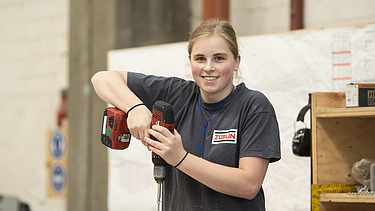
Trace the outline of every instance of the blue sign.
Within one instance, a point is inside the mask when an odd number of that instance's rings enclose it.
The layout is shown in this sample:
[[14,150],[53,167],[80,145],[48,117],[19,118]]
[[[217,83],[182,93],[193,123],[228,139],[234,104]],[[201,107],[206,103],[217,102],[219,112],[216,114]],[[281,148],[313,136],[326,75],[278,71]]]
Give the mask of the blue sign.
[[65,171],[63,167],[61,164],[57,164],[53,166],[51,170],[51,175],[50,177],[51,181],[51,185],[53,192],[60,194],[62,191],[66,185],[67,176]]
[[51,136],[50,143],[50,152],[52,156],[56,159],[60,159],[65,151],[65,142],[64,137],[61,131],[57,129],[58,130],[55,130]]

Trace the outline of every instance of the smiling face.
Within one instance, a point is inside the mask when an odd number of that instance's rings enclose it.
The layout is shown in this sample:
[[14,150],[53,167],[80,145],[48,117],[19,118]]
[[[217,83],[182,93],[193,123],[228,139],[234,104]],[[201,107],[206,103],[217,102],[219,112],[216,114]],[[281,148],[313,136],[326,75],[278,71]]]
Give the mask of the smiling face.
[[202,98],[205,102],[210,103],[218,102],[226,97],[231,91],[233,87],[233,73],[238,70],[240,59],[239,55],[234,56],[229,48],[227,43],[220,35],[213,35],[207,38],[203,38],[197,41],[192,48],[190,60],[193,78],[200,88]]

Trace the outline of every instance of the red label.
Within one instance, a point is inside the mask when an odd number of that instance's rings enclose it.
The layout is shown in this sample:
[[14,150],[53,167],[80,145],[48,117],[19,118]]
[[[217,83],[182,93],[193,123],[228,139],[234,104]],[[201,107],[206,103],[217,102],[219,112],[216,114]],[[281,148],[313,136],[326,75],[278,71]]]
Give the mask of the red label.
[[212,141],[212,144],[216,144],[227,143],[236,144],[237,140],[237,129],[230,129],[228,130],[214,130]]

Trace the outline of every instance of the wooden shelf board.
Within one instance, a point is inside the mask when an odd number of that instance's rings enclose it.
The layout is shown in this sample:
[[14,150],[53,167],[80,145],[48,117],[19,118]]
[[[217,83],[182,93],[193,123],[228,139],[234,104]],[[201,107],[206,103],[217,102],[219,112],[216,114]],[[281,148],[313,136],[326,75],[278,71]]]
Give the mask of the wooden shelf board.
[[317,109],[316,113],[315,113],[317,118],[321,118],[338,117],[365,117],[363,118],[370,117],[375,117],[375,107],[360,107],[358,108],[337,108]]
[[323,203],[374,203],[375,205],[375,194],[367,195],[354,195],[346,193],[328,193],[324,194],[320,194],[320,202]]

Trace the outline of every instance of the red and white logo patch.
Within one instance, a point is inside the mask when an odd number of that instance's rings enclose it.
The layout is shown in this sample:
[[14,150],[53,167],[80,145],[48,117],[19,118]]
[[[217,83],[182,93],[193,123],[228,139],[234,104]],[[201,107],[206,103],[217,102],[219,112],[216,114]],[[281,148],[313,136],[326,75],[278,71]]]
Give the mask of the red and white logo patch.
[[237,129],[230,129],[228,130],[214,130],[212,141],[212,144],[220,144],[225,143],[236,144],[237,142]]

